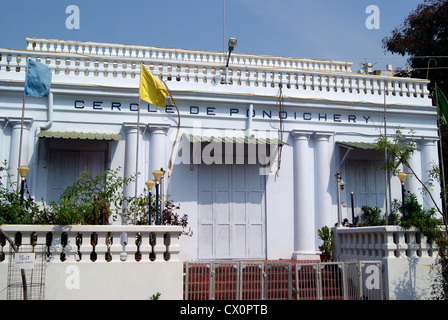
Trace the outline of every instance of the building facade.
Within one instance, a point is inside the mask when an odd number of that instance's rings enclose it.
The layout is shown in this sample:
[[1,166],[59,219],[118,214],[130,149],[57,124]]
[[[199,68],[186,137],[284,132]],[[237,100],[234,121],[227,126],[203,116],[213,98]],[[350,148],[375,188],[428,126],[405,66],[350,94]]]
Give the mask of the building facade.
[[[351,63],[308,59],[275,57],[232,53],[227,67],[227,53],[43,39],[27,38],[27,50],[0,49],[0,159],[8,161],[13,175],[20,164],[29,165],[27,183],[33,198],[46,202],[57,200],[62,191],[87,167],[92,174],[119,167],[125,177],[138,173],[137,190],[145,193],[145,181],[153,178],[151,172],[162,168],[165,172],[162,185],[163,193],[181,206],[180,214],[187,214],[193,237],[181,237],[181,259],[313,259],[318,251],[317,229],[338,223],[338,207],[342,217],[352,221],[352,208],[357,216],[362,205],[377,206],[384,210],[393,199],[401,199],[401,187],[397,176],[387,177],[382,169],[385,156],[374,149],[376,139],[385,132],[391,136],[399,126],[403,133],[416,140],[419,148],[410,159],[414,170],[425,181],[429,180],[428,169],[438,164],[437,110],[432,105],[425,80],[352,73]],[[174,99],[163,110],[138,99],[138,88],[142,61],[148,70],[165,82]],[[48,97],[23,96],[26,62],[28,58],[47,64],[52,72],[51,92]],[[414,176],[409,176],[405,186],[426,207],[432,206]],[[341,173],[346,186],[340,192],[340,207],[338,203],[337,172]],[[123,191],[131,197],[136,189],[131,183]],[[440,188],[434,187],[434,195],[439,199]],[[22,104],[26,106],[22,123]]]

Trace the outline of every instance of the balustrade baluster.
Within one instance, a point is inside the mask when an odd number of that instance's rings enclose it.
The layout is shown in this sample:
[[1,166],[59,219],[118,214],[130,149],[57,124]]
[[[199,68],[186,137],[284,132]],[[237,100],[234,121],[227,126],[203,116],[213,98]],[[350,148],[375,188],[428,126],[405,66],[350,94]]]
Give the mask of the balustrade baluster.
[[105,260],[108,262],[112,261],[112,255],[111,250],[113,243],[113,236],[111,232],[107,232],[105,236],[106,251],[105,254]]
[[408,249],[406,253],[407,257],[412,258],[418,258],[417,252],[419,249],[419,244],[418,246],[417,241],[416,232],[406,232],[408,239],[407,244],[408,242]]
[[83,238],[82,233],[77,232],[79,233],[76,234],[75,241],[76,248],[75,259],[77,261],[81,261],[82,259],[82,253],[81,249]]
[[128,241],[128,234],[125,232],[121,232],[120,235],[120,244],[121,248],[120,255],[120,260],[124,262],[125,261],[128,259],[127,246],[129,242]]
[[151,247],[151,251],[149,255],[150,260],[153,261],[157,258],[156,257],[154,250],[156,243],[156,236],[154,232],[151,232],[149,235],[149,243]]
[[164,233],[162,232],[155,232],[155,243],[154,247],[155,261],[158,262],[164,261],[164,254],[166,250],[166,248],[164,244]]
[[92,250],[90,254],[90,260],[93,262],[95,262],[97,259],[96,247],[98,243],[98,234],[95,232],[93,232],[90,237],[90,243],[92,247]]
[[402,231],[399,231],[395,232],[396,239],[395,237],[395,239],[397,246],[397,257],[400,258],[406,257],[407,243],[406,245],[405,236],[405,232]]
[[62,262],[66,261],[67,259],[66,247],[68,243],[68,236],[67,232],[62,232],[60,236],[60,243],[61,247],[60,260]]

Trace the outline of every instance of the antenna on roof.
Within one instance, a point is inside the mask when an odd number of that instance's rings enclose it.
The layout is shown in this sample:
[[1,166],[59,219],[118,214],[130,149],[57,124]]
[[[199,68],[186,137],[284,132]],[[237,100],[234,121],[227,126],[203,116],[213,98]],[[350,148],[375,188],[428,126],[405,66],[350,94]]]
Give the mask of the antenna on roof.
[[226,53],[226,48],[225,41],[226,37],[225,36],[225,0],[223,0],[223,53],[224,57]]

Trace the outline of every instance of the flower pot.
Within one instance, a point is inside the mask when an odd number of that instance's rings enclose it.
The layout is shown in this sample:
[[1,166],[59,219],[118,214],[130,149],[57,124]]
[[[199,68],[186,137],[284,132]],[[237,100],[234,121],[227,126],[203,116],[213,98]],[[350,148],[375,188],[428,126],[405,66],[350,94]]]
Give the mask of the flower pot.
[[320,258],[321,262],[327,262],[331,261],[331,253],[327,252],[329,253],[324,252],[320,254]]

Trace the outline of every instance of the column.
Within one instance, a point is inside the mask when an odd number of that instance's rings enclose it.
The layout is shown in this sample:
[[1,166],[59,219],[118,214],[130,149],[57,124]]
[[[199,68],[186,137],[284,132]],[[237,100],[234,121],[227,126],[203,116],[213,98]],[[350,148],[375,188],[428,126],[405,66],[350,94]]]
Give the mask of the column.
[[[21,127],[21,119],[15,118],[13,119],[9,119],[12,127],[11,138],[10,150],[8,164],[11,169],[10,170],[9,174],[11,174],[18,177],[18,172],[17,170],[18,166],[23,165],[29,166],[29,150],[30,146],[29,144],[30,136],[29,138],[31,123],[33,122],[29,119],[25,119],[24,122],[23,127],[22,146],[20,146]],[[22,148],[20,164],[19,165],[19,160],[20,147]],[[11,181],[16,181],[16,179],[12,179]]]
[[[411,193],[416,195],[418,202],[421,203],[423,202],[421,190],[422,187],[419,181],[411,173],[412,171],[405,167],[405,172],[408,173],[405,183],[405,189]],[[409,165],[418,177],[421,179],[422,175],[421,151],[417,149],[411,156],[408,160]]]
[[324,226],[332,227],[336,221],[335,217],[331,217],[331,202],[332,200],[330,190],[330,183],[331,179],[330,168],[331,155],[330,150],[330,137],[334,134],[327,132],[322,132],[318,133],[315,133],[314,137],[315,143],[315,161],[316,171],[315,179],[316,215],[316,230],[321,228]]
[[149,166],[149,175],[151,176],[146,178],[152,179],[152,172],[155,170],[160,170],[162,167],[165,171],[167,169],[170,153],[166,152],[170,152],[173,141],[168,141],[167,136],[168,130],[170,126],[169,124],[149,124],[150,138],[150,152],[149,157],[150,161]]
[[311,132],[292,130],[291,133],[293,137],[293,156],[294,194],[294,246],[293,259],[313,259],[316,254],[315,245],[315,236],[317,231],[315,227],[315,219],[313,205],[314,190],[312,188],[312,173],[309,159],[306,158],[310,154],[309,143],[309,139]]
[[[438,156],[438,152],[437,141],[434,139],[427,139],[423,138],[420,143],[421,147],[421,157],[422,171],[421,180],[425,183],[429,190],[438,207],[442,210],[441,205],[440,193],[441,191],[440,184],[438,180],[432,182],[432,186],[428,185],[428,182],[430,178],[430,172],[434,166],[439,166]],[[436,207],[429,194],[423,192],[423,209],[429,209],[432,207]]]
[[[143,142],[143,131],[146,125],[140,123],[139,129],[139,133],[137,130],[137,123],[123,123],[126,131],[125,153],[124,170],[124,177],[127,178],[134,176],[138,171],[140,174],[137,180],[137,195],[143,192],[144,182],[146,181],[145,177],[142,177],[142,169],[144,165],[144,156],[145,150]],[[135,183],[130,183],[125,186],[123,191],[125,196],[130,197],[135,196]],[[137,166],[137,132],[138,134],[138,143],[139,147],[138,154],[138,169]]]

